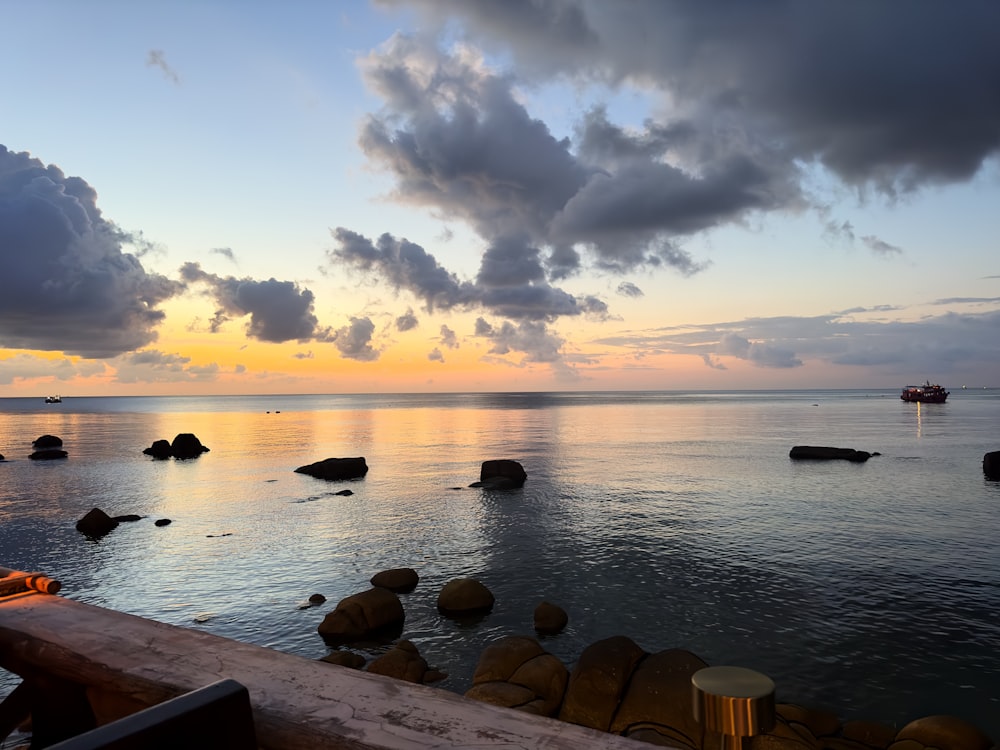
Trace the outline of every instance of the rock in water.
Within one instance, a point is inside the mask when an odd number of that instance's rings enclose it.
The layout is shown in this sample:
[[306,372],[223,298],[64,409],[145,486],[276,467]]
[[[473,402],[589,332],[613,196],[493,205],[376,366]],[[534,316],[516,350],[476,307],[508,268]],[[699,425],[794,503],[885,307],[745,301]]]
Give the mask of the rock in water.
[[344,480],[364,477],[369,470],[364,457],[354,457],[352,458],[331,458],[296,468],[295,472],[327,480]]
[[481,467],[480,480],[469,486],[474,487],[483,487],[489,489],[512,489],[522,487],[526,481],[527,475],[523,467],[519,462],[507,459],[484,461]]

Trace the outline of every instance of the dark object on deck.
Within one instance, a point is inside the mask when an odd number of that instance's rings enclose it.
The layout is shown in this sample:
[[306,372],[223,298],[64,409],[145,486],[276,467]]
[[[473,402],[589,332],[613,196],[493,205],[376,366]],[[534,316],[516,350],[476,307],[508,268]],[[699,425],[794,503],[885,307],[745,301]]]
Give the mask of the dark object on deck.
[[148,708],[131,715],[50,746],[50,750],[173,750],[180,747],[186,750],[256,750],[257,743],[248,689],[233,679],[224,679],[209,685]]
[[481,487],[489,489],[512,489],[522,487],[526,481],[527,475],[521,464],[515,460],[505,459],[489,460],[483,462],[479,482],[474,483],[469,487]]
[[873,454],[868,452],[845,448],[807,446],[794,446],[791,450],[789,456],[793,459],[830,460],[841,459],[853,462],[866,462]]
[[994,480],[1000,480],[1000,451],[993,451],[985,454],[983,458],[983,471],[987,479]]
[[351,458],[330,458],[311,464],[299,467],[293,470],[297,473],[301,473],[325,480],[344,480],[362,478],[368,473],[368,467],[364,457],[353,457]]

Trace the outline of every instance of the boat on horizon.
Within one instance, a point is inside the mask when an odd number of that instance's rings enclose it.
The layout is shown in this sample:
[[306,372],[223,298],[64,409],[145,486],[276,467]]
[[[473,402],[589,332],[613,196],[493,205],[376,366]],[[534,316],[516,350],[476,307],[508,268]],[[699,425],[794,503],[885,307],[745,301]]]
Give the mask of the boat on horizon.
[[902,390],[900,399],[907,402],[930,403],[944,403],[950,393],[945,388],[937,384],[931,384],[928,379],[923,386],[905,386]]
[[54,403],[61,403],[62,400],[60,395],[56,395],[52,396],[45,396],[45,404]]

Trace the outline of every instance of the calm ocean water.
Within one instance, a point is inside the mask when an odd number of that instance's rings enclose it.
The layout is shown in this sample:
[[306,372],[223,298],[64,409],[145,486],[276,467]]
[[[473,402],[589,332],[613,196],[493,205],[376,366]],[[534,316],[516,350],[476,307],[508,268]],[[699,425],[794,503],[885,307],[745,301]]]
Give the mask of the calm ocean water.
[[[693,392],[153,398],[69,398],[54,406],[37,399],[0,399],[0,565],[58,577],[65,597],[317,659],[329,651],[315,629],[339,599],[367,588],[371,575],[385,568],[414,567],[422,578],[417,590],[402,597],[407,617],[404,632],[430,664],[450,674],[440,688],[464,693],[482,648],[501,635],[532,634],[532,610],[543,599],[562,605],[570,615],[570,627],[542,644],[570,666],[585,646],[603,637],[626,634],[647,651],[686,647],[709,663],[757,668],[776,680],[778,700],[830,708],[843,719],[870,719],[898,725],[932,713],[955,713],[1000,739],[1000,484],[984,480],[983,453],[1000,449],[1000,390],[955,391],[944,405],[905,404],[894,391]],[[479,577],[498,598],[494,612],[475,625],[457,625],[436,613],[436,594],[449,579]],[[294,473],[297,466],[332,456],[365,456],[371,470],[364,480],[332,484]],[[483,459],[516,458],[529,474],[524,489],[502,493],[471,489]],[[790,461],[787,451],[797,443],[849,447],[882,453],[864,464]],[[141,449],[182,432],[193,432],[212,450],[194,461],[153,461]],[[94,543],[75,531],[74,523],[92,508],[145,516]],[[31,441],[42,434],[59,435],[70,455],[64,461],[30,462]],[[321,608],[299,608],[313,592],[328,597]],[[0,674],[0,695],[17,682]]]

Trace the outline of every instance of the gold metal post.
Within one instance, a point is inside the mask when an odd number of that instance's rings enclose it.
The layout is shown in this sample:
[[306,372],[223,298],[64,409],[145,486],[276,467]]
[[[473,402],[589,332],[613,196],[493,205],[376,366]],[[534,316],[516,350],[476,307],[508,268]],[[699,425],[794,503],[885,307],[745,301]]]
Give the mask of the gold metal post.
[[740,667],[720,666],[701,669],[692,676],[693,703],[694,717],[706,730],[721,733],[723,750],[741,750],[745,738],[769,731],[774,725],[775,708],[774,683],[769,677],[753,670]]

